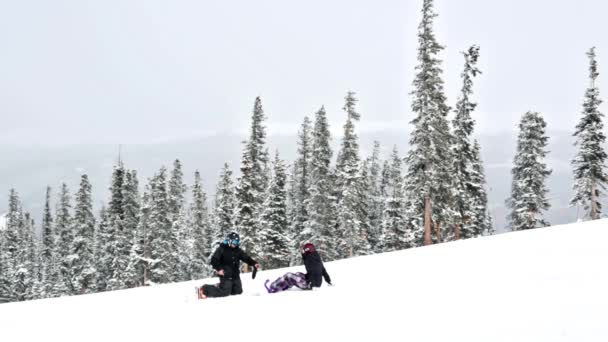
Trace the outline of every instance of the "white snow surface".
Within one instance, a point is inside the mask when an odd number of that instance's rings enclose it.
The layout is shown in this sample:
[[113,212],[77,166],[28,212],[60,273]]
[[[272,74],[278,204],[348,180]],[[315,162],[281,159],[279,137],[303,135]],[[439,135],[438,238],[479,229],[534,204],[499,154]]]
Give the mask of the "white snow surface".
[[1,216],[0,214],[0,230],[1,230],[5,229],[6,225],[6,214],[2,214]]
[[[194,285],[216,282],[210,279],[97,294],[0,305],[0,341],[200,341],[223,340],[246,341],[440,341],[492,342],[503,341],[608,341],[608,247],[608,220],[601,220],[500,235],[326,263],[326,267],[335,285],[331,288],[325,284],[317,291],[290,291],[268,295],[262,286],[265,279],[274,279],[288,270],[261,271],[253,281],[249,274],[242,275],[245,291],[243,295],[217,299],[195,300]],[[290,270],[303,270],[302,266]]]

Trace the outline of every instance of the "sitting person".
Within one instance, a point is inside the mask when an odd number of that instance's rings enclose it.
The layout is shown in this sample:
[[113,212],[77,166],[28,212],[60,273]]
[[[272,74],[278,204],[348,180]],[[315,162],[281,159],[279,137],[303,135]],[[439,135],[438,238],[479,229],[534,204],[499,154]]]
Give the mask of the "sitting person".
[[274,293],[287,290],[295,286],[303,290],[309,290],[315,287],[321,287],[323,277],[329,285],[332,285],[329,275],[324,267],[323,263],[319,254],[312,243],[308,243],[303,246],[302,253],[303,260],[307,273],[305,274],[300,272],[292,273],[287,273],[268,285],[269,279],[265,283],[265,287],[269,293]]
[[310,283],[310,287],[320,287],[322,283],[322,277],[330,285],[332,285],[330,277],[326,270],[324,266],[321,258],[319,254],[312,243],[308,243],[303,246],[302,251],[302,257],[306,270],[306,280]]

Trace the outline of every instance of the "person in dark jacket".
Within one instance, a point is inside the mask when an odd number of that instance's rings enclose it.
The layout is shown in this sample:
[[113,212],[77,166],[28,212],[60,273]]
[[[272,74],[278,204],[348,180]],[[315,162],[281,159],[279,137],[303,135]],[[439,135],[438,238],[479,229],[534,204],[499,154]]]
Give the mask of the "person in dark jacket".
[[240,262],[242,261],[255,268],[260,268],[260,264],[239,248],[240,242],[240,236],[235,232],[231,232],[220,246],[216,250],[211,258],[211,265],[216,272],[220,279],[219,285],[204,285],[199,290],[199,298],[216,297],[223,297],[231,295],[237,295],[243,292],[240,276]]
[[326,270],[324,266],[321,258],[319,254],[312,243],[306,243],[302,249],[302,257],[306,270],[306,279],[309,283],[311,288],[320,287],[322,283],[322,277],[330,285],[332,285],[330,277]]

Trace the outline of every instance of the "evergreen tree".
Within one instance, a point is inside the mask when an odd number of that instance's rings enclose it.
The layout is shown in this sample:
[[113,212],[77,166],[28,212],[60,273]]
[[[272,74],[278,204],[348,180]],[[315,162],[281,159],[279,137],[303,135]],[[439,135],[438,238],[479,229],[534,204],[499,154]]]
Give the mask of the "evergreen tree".
[[142,196],[138,224],[135,235],[134,242],[131,251],[126,273],[126,279],[134,286],[150,285],[150,269],[153,264],[151,257],[150,245],[148,242],[150,237],[152,236],[150,228],[150,209],[151,205],[150,190],[150,186],[148,185]]
[[548,143],[548,138],[546,134],[546,123],[539,112],[528,112],[523,116],[519,126],[520,131],[518,137],[517,148],[512,173],[511,197],[507,201],[507,205],[511,210],[507,219],[510,229],[515,230],[531,229],[550,225],[543,219],[543,212],[551,208],[547,196],[548,190],[546,184],[546,179],[551,173],[544,161],[548,152],[546,148]]
[[473,154],[471,180],[472,184],[478,185],[472,193],[473,201],[473,221],[471,222],[472,226],[477,228],[473,232],[475,236],[488,235],[493,235],[495,232],[493,225],[492,218],[489,212],[487,194],[485,190],[485,186],[486,182],[484,169],[480,154],[480,146],[476,139],[473,146]]
[[150,201],[149,234],[146,240],[149,245],[150,253],[150,281],[153,283],[166,283],[175,281],[176,277],[176,268],[178,265],[178,247],[177,234],[173,229],[170,219],[168,194],[166,176],[166,168],[162,167],[160,171],[154,176],[150,182],[151,197]]
[[24,212],[21,208],[21,215],[19,222],[18,232],[20,245],[15,256],[15,268],[13,284],[13,288],[14,298],[19,301],[24,301],[34,299],[35,295],[34,288],[36,287],[37,279],[36,271],[37,267],[36,260],[36,251],[34,239],[34,223],[29,213]]
[[111,224],[109,211],[104,204],[100,210],[99,219],[99,223],[94,232],[94,258],[95,262],[94,262],[96,273],[96,288],[97,292],[106,291],[108,283],[112,276],[112,273],[110,268],[112,264],[112,260],[108,254],[108,247],[112,237],[110,233],[111,228]]
[[354,122],[360,120],[360,115],[355,108],[356,100],[354,92],[348,92],[344,109],[347,114],[347,119],[344,129],[344,135],[336,166],[337,172],[337,180],[336,185],[338,192],[338,231],[341,236],[339,249],[340,257],[350,257],[369,253],[370,249],[366,234],[368,223],[367,213],[363,213],[364,197],[360,175],[361,161],[359,155],[358,137],[355,132]]
[[95,277],[96,273],[94,266],[94,244],[95,218],[93,213],[91,192],[92,187],[86,174],[81,177],[80,187],[76,197],[76,203],[73,223],[75,232],[70,252],[72,260],[71,261],[72,277],[71,282],[74,287],[74,293],[79,294],[90,293],[94,292],[96,283]]
[[423,0],[423,17],[419,27],[418,38],[419,38],[417,74],[413,83],[414,87],[412,109],[416,116],[411,123],[415,126],[411,134],[410,147],[406,160],[408,170],[405,183],[407,225],[408,233],[417,238],[423,230],[425,244],[443,241],[443,230],[450,226],[452,213],[450,209],[451,203],[451,180],[450,169],[452,157],[450,149],[451,137],[447,117],[450,110],[446,103],[443,86],[441,62],[437,55],[444,48],[437,42],[433,29],[433,19],[438,16],[433,10],[433,0]]
[[168,207],[170,220],[172,224],[172,229],[176,237],[178,246],[177,251],[177,264],[175,270],[174,281],[183,281],[190,280],[191,274],[191,261],[193,244],[191,230],[187,223],[185,203],[185,195],[187,191],[187,187],[183,180],[183,174],[181,162],[177,159],[173,163],[173,168],[170,179],[168,183]]
[[168,197],[169,213],[171,217],[172,222],[176,222],[179,218],[180,214],[183,210],[185,199],[185,194],[187,190],[187,186],[183,183],[183,173],[181,163],[178,158],[174,162],[170,180],[169,179],[168,192],[169,190]]
[[370,227],[370,232],[369,241],[373,252],[377,253],[381,251],[380,239],[382,227],[381,227],[384,204],[380,191],[380,186],[382,167],[380,157],[380,143],[375,140],[372,155],[367,159],[367,163],[369,166],[369,175],[367,181],[369,188],[370,186],[368,199],[369,215],[368,219]]
[[599,75],[595,51],[593,47],[587,54],[590,60],[590,86],[586,91],[581,120],[577,125],[574,135],[576,139],[577,153],[572,162],[574,173],[574,196],[571,200],[571,205],[582,206],[585,213],[585,218],[594,220],[600,218],[602,208],[600,198],[608,180],[605,163],[607,156],[604,146],[606,139],[603,129],[603,114],[599,111],[599,107],[602,103],[596,81]]
[[118,163],[114,168],[112,176],[112,183],[110,189],[110,202],[107,209],[107,214],[108,222],[101,233],[102,251],[100,262],[105,263],[100,269],[104,271],[105,286],[102,290],[114,290],[123,288],[123,286],[116,283],[116,281],[111,281],[117,277],[121,277],[120,273],[124,270],[124,263],[122,263],[125,249],[124,240],[125,240],[124,231],[125,208],[124,201],[124,191],[126,175],[127,171],[124,166],[120,158]]
[[9,202],[8,211],[5,217],[6,221],[2,237],[3,239],[1,254],[2,261],[4,290],[3,297],[11,301],[19,300],[16,285],[16,279],[19,265],[18,256],[19,250],[21,246],[20,233],[20,227],[22,224],[22,209],[19,197],[17,193],[14,189],[10,189],[9,196]]
[[45,204],[42,222],[42,252],[41,257],[43,265],[43,274],[46,274],[46,271],[52,259],[52,253],[54,249],[54,242],[53,221],[51,210],[50,197],[51,199],[51,188],[47,186],[45,201]]
[[[309,117],[305,117],[298,135],[298,155],[293,166],[292,179],[293,195],[291,200],[293,209],[292,218],[288,221],[292,223],[289,236],[293,237],[292,242],[296,244],[291,246],[290,250],[296,253],[299,249],[298,243],[300,243],[297,238],[293,238],[300,235],[305,229],[306,223],[309,219],[307,204],[310,198],[311,170],[311,161],[313,152],[312,129],[312,123]],[[296,256],[292,254],[292,259]]]
[[452,175],[454,183],[454,208],[456,212],[455,218],[454,235],[455,239],[475,237],[481,235],[483,229],[482,225],[486,217],[487,208],[481,208],[487,201],[479,198],[485,196],[484,183],[475,182],[485,178],[484,174],[475,174],[473,167],[475,163],[480,163],[478,150],[474,150],[472,135],[474,130],[475,120],[470,116],[478,104],[471,101],[473,79],[480,72],[476,65],[479,57],[479,47],[473,45],[468,51],[464,52],[465,62],[464,70],[461,75],[463,82],[460,97],[457,103],[453,122],[454,132],[454,142],[453,149],[455,158],[454,159]]
[[248,251],[252,251],[258,245],[257,234],[257,223],[256,216],[258,210],[256,199],[262,195],[254,189],[254,174],[253,163],[249,152],[246,149],[243,153],[241,163],[241,176],[238,180],[236,191],[237,208],[236,209],[236,222],[237,230],[241,232],[241,236],[242,246]]
[[135,276],[127,270],[131,261],[134,246],[140,217],[140,206],[139,183],[136,170],[125,171],[125,177],[123,185],[123,208],[124,216],[122,224],[123,232],[116,232],[117,245],[116,250],[117,251],[112,262],[112,268],[114,272],[113,282],[111,287],[117,289],[133,287],[137,285],[137,276]]
[[280,159],[277,151],[274,163],[274,170],[265,203],[260,234],[260,245],[261,253],[258,254],[262,259],[266,268],[270,269],[288,266],[289,260],[289,246],[287,214],[287,200],[286,183],[287,177],[284,162]]
[[207,196],[204,191],[201,179],[200,172],[197,170],[194,177],[194,184],[192,190],[192,203],[190,209],[190,223],[189,225],[192,229],[192,240],[193,242],[191,260],[191,275],[192,279],[201,279],[212,274],[209,265],[207,261],[212,253],[213,236],[213,232],[210,225],[207,204]]
[[397,146],[394,146],[393,151],[390,158],[391,162],[388,170],[388,176],[386,189],[387,195],[385,199],[385,209],[383,213],[382,228],[382,240],[383,251],[393,251],[411,247],[407,245],[407,232],[405,231],[403,201],[404,203],[403,192],[402,161],[398,153]]
[[189,224],[187,214],[183,208],[177,216],[177,221],[174,222],[172,229],[176,235],[176,241],[177,245],[176,252],[176,261],[177,263],[174,270],[174,276],[173,280],[178,282],[192,280],[192,268],[194,249],[194,245],[193,232],[192,228]]
[[368,160],[365,160],[360,164],[357,187],[359,195],[359,202],[357,207],[358,219],[360,223],[360,238],[362,242],[358,255],[365,255],[373,253],[373,247],[379,239],[379,235],[372,228],[370,221],[370,215],[372,206],[371,202],[373,185],[370,181],[370,168]]
[[309,219],[305,225],[306,228],[301,232],[297,238],[297,242],[298,248],[307,242],[313,242],[326,260],[334,260],[338,257],[337,253],[336,244],[337,236],[335,231],[335,227],[333,222],[335,213],[335,199],[333,196],[333,187],[331,165],[332,154],[333,154],[330,144],[331,140],[331,136],[325,110],[323,106],[315,115],[315,122],[313,132],[313,150],[311,159],[310,176],[310,198],[306,204],[309,215]]
[[74,257],[71,249],[74,240],[74,236],[71,197],[67,185],[63,182],[59,198],[56,213],[55,230],[56,234],[56,260],[59,273],[58,277],[53,277],[58,279],[53,291],[55,296],[59,296],[75,294],[75,284],[73,283],[74,273],[72,267]]
[[[119,160],[118,164],[114,167],[112,177],[112,182],[111,186],[109,190],[111,195],[110,202],[108,209],[108,214],[112,220],[115,220],[114,216],[121,220],[122,220],[124,216],[123,191],[124,184],[125,180],[125,175],[126,171],[122,162]],[[116,229],[122,229],[117,227]]]
[[216,231],[213,237],[215,242],[222,241],[225,236],[231,231],[234,230],[236,202],[234,185],[232,178],[232,172],[228,164],[225,163],[220,175],[220,179],[217,187],[216,196],[216,206],[215,210],[217,233]]
[[6,225],[0,237],[2,241],[0,244],[2,248],[0,259],[3,274],[0,278],[0,296],[6,298],[11,301],[22,301],[34,298],[34,288],[36,281],[35,247],[34,244],[34,224],[30,217],[29,213],[24,212],[18,193],[12,188],[9,194],[9,203],[8,212],[6,215]]
[[250,137],[246,144],[242,155],[241,168],[241,176],[238,181],[236,192],[237,204],[236,226],[241,233],[241,239],[244,250],[253,251],[258,241],[259,224],[258,219],[261,213],[264,197],[268,182],[267,170],[268,166],[268,154],[265,147],[266,139],[266,130],[264,123],[265,117],[260,98],[258,96],[255,101],[252,117],[252,121]]
[[[287,235],[290,242],[290,260],[289,265],[292,266],[298,265],[301,258],[299,250],[299,236],[306,228],[306,223],[301,227],[296,227],[296,221],[298,196],[298,184],[296,176],[296,161],[291,166],[291,172],[288,172],[287,179],[288,177],[287,194],[287,221],[290,223]],[[307,208],[307,200],[302,204]],[[306,190],[310,193],[310,189]]]
[[7,246],[6,229],[5,227],[0,227],[0,298],[4,300],[11,300],[11,270],[9,260],[8,250]]

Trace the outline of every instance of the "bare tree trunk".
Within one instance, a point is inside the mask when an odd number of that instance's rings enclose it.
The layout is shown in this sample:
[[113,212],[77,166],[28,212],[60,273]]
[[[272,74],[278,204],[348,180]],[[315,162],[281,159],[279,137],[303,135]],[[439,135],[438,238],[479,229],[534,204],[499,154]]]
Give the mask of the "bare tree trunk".
[[455,240],[459,240],[460,238],[460,225],[458,224],[456,224],[455,229]]
[[592,180],[591,191],[591,219],[594,220],[598,219],[598,210],[597,206],[596,189],[595,179]]
[[149,284],[148,277],[148,269],[149,267],[147,263],[144,267],[143,284],[145,286],[147,286]]
[[431,202],[430,197],[427,196],[425,199],[425,222],[424,220],[425,230],[424,245],[429,245],[432,243],[431,238]]
[[438,242],[441,243],[443,242],[442,232],[441,227],[441,223],[436,223],[435,228],[435,232],[438,239]]

